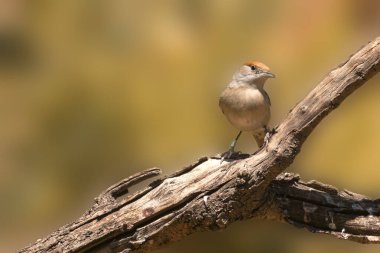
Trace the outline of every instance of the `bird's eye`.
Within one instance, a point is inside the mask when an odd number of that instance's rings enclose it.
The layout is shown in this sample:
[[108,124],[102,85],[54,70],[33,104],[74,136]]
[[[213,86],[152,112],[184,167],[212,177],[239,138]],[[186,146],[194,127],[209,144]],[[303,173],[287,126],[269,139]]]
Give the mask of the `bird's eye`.
[[252,65],[251,68],[252,71],[256,70],[256,66]]

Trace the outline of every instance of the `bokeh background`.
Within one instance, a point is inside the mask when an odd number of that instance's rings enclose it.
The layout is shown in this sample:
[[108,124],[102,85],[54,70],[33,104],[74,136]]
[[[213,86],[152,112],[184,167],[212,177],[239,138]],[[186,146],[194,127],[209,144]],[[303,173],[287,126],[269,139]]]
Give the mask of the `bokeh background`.
[[[237,67],[248,59],[258,59],[270,66],[277,78],[269,81],[266,86],[272,100],[272,126],[278,124],[292,107],[310,91],[324,75],[368,41],[380,34],[380,0],[263,1],[241,0],[173,0],[169,1],[73,0],[58,1],[36,0],[0,0],[0,252],[13,252],[47,235],[59,227],[76,219],[91,205],[92,199],[108,186],[137,171],[155,166],[161,167],[168,174],[204,155],[212,155],[225,151],[236,132],[224,118],[217,105],[218,96]],[[300,173],[304,180],[314,179],[373,197],[380,197],[380,161],[379,149],[380,137],[380,74],[352,95],[313,132],[289,171]],[[361,245],[303,231],[284,224],[262,221],[245,221],[231,226],[222,232],[209,232],[193,235],[158,252],[379,252],[379,246]],[[257,148],[249,135],[243,135],[238,148],[246,152],[252,152]]]

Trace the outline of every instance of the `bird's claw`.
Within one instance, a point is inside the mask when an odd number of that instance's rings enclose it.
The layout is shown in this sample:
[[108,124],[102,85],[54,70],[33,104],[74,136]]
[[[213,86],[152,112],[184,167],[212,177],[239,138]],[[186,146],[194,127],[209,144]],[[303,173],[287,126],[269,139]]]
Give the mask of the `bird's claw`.
[[233,157],[235,153],[234,149],[230,149],[225,152],[221,154],[222,160],[228,159],[232,159],[232,157]]
[[272,135],[270,132],[267,132],[264,138],[264,142],[262,146],[263,147],[267,146],[267,145],[269,142],[269,140]]
[[277,128],[272,128],[267,131],[271,134],[269,135],[275,135],[273,134],[277,133]]
[[264,142],[262,146],[262,147],[266,147],[269,142],[270,138],[277,132],[277,129],[275,128],[270,128],[272,129],[268,129],[264,138]]
[[235,152],[233,148],[231,148],[225,152],[221,154],[221,159],[220,164],[224,163],[223,162],[223,161],[231,159],[234,157]]
[[221,160],[220,162],[222,165],[223,161],[229,160],[233,160],[242,159],[249,157],[249,154],[245,154],[239,151],[234,151],[233,149],[229,149],[229,150],[221,154]]

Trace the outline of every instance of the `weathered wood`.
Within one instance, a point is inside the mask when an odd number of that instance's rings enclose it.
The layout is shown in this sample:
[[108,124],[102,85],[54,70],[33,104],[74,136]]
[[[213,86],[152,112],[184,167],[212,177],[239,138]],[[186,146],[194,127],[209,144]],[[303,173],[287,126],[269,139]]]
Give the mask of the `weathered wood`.
[[[93,207],[83,216],[73,223],[61,228],[49,236],[22,250],[20,252],[130,252],[147,252],[169,242],[177,240],[196,231],[222,229],[234,221],[252,218],[268,218],[287,221],[318,232],[330,233],[339,237],[337,233],[348,234],[340,238],[370,243],[380,241],[369,236],[379,236],[378,209],[378,201],[365,201],[338,193],[333,189],[316,182],[312,183],[303,183],[295,179],[275,178],[291,164],[300,150],[303,143],[311,132],[326,115],[333,110],[350,94],[378,71],[380,66],[380,36],[354,54],[344,63],[332,71],[299,103],[291,110],[285,119],[275,130],[264,147],[248,158],[222,162],[216,158],[203,158],[171,176],[154,181],[148,187],[125,198],[118,199],[131,184],[145,178],[159,174],[159,169],[153,169],[136,175],[109,188],[97,198]],[[361,213],[355,209],[356,205],[362,206],[365,202],[366,209]],[[373,211],[370,218],[368,211],[370,206]],[[309,196],[309,190],[316,193]]]
[[312,232],[329,234],[339,238],[364,243],[380,243],[380,199],[372,200],[365,196],[350,192],[346,190],[340,192],[332,186],[313,181],[307,182],[302,182],[297,175],[289,173],[283,173],[274,180],[268,192],[269,194],[266,211],[260,211],[264,214],[260,218],[267,217],[268,219],[281,220],[287,222],[301,228],[305,228]]

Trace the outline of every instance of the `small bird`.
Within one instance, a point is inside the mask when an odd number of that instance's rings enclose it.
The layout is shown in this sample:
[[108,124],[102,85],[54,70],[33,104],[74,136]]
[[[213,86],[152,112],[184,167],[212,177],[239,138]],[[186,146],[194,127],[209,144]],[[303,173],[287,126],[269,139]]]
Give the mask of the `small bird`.
[[231,144],[229,150],[222,155],[222,157],[228,159],[234,154],[234,149],[238,139],[243,131],[250,132],[255,139],[259,148],[263,145],[265,136],[267,132],[267,125],[270,119],[270,108],[271,104],[269,96],[264,89],[264,85],[268,78],[274,78],[275,76],[266,65],[258,61],[248,61],[238,71],[234,73],[232,80],[227,86],[227,87],[222,93],[219,99],[219,106],[229,122],[239,130],[239,133]]

